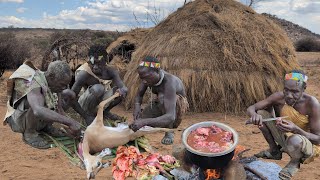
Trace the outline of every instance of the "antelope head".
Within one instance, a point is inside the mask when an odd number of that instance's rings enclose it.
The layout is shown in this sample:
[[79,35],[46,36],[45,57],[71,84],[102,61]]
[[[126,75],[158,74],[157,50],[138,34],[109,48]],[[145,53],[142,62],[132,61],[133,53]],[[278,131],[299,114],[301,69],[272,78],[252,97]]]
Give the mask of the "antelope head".
[[87,174],[87,179],[94,179],[97,174],[101,169],[105,167],[109,167],[111,163],[109,162],[103,162],[102,158],[107,155],[111,155],[111,150],[108,148],[107,148],[103,150],[99,155],[95,156],[90,155],[84,156],[84,160],[83,160]]

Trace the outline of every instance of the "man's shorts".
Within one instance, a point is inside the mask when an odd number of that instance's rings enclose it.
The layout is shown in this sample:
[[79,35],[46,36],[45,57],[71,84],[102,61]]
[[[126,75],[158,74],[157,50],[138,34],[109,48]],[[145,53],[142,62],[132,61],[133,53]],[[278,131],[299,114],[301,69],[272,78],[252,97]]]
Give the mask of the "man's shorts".
[[[22,100],[15,111],[14,112],[11,116],[7,118],[7,121],[13,132],[24,133],[28,124],[27,114],[33,112],[27,112],[29,111],[33,111],[30,109],[26,109],[24,108],[25,100]],[[37,122],[37,124],[35,130],[38,131],[42,130],[48,123],[44,121],[39,119]]]
[[[95,116],[97,112],[99,103],[103,100],[104,100],[112,96],[113,94],[113,90],[112,88],[104,92],[103,97],[97,97],[92,93],[90,92],[90,88],[93,86],[91,86],[87,88],[83,94],[79,97],[78,101],[83,110],[89,113],[90,114]],[[107,104],[106,103],[105,107],[109,107],[107,106],[111,103]]]
[[[315,157],[318,157],[320,153],[320,149],[318,145],[315,145],[310,142],[306,137],[299,134],[285,133],[281,132],[276,126],[275,121],[269,121],[264,123],[266,124],[266,125],[270,131],[276,143],[280,145],[282,147],[281,150],[285,152],[287,151],[287,147],[286,146],[288,137],[292,136],[293,135],[297,135],[302,141],[302,146],[301,153],[303,153],[303,157],[301,158],[300,162],[305,164],[309,163],[313,161]],[[261,115],[263,119],[274,117],[267,111],[263,110],[259,110],[257,113]]]
[[[141,114],[141,118],[155,118],[161,116],[165,114],[164,105],[164,99],[158,98],[159,99],[155,99],[148,104],[143,110]],[[182,116],[187,110],[189,106],[189,105],[185,97],[178,95],[177,94],[176,109],[176,118],[172,125],[171,124],[169,128],[176,128],[180,125],[182,120]]]

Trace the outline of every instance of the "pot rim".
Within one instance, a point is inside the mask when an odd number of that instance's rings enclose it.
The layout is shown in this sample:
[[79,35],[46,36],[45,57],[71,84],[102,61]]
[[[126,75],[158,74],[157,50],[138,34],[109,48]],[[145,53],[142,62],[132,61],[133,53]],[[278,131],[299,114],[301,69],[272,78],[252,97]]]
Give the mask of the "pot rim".
[[[186,129],[184,131],[182,134],[182,142],[186,149],[190,152],[201,156],[214,157],[221,156],[227,154],[231,152],[235,149],[237,145],[239,140],[239,136],[237,132],[234,129],[227,125],[226,124],[213,121],[204,121],[206,122],[202,122],[194,124],[190,126]],[[192,147],[188,145],[187,140],[188,135],[194,130],[200,127],[209,127],[213,125],[215,125],[222,129],[227,131],[232,132],[233,136],[233,141],[234,141],[231,147],[228,149],[224,151],[216,153],[209,153],[201,152],[192,148]]]

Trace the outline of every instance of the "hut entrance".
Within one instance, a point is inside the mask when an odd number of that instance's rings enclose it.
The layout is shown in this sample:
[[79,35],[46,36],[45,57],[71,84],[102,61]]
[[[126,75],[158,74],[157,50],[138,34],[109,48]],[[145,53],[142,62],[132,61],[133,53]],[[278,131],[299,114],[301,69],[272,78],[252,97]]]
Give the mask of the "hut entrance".
[[[135,44],[131,43],[127,40],[123,40],[114,48],[113,48],[109,54],[109,56],[113,56],[112,57],[116,56],[120,56],[123,62],[125,63],[129,63],[131,60],[132,54],[135,50],[136,47]],[[109,60],[112,61],[112,58]]]

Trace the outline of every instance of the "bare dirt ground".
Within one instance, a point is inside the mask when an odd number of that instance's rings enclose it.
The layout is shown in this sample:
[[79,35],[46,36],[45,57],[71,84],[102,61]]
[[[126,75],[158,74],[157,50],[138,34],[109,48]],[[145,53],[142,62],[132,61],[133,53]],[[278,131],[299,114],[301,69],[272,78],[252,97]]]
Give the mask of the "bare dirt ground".
[[[9,126],[4,126],[0,125],[0,174],[0,180],[13,179],[50,179],[54,180],[63,179],[85,179],[85,171],[71,164],[67,158],[59,149],[55,148],[47,150],[41,150],[35,149],[23,143],[21,134],[13,133]],[[244,121],[249,117],[243,116],[226,115],[222,113],[189,113],[184,119],[175,136],[175,145],[181,143],[181,134],[183,129],[195,123],[203,121],[218,121],[229,125],[238,131],[240,138],[240,144],[251,149],[246,155],[252,155],[260,150],[267,148],[267,145],[263,138],[261,133],[255,133],[259,130],[253,126],[245,126]],[[310,77],[308,83],[307,92],[315,96],[320,99],[319,87],[320,79],[320,53],[298,53],[299,62]],[[301,169],[293,179],[320,179],[320,160],[316,159],[312,164],[302,165]],[[163,154],[171,154],[174,145],[165,146],[160,143],[163,133],[155,133],[157,134],[147,135],[151,143],[157,150]],[[4,79],[10,75],[8,71],[0,81],[0,118],[4,117],[6,111],[5,100],[6,89]],[[112,179],[111,174],[111,168],[107,168],[100,171],[96,179]],[[125,111],[123,107],[119,106],[112,111],[116,113],[131,118],[131,111]],[[282,161],[272,161],[278,163],[282,168],[288,162],[289,158],[286,154]]]

